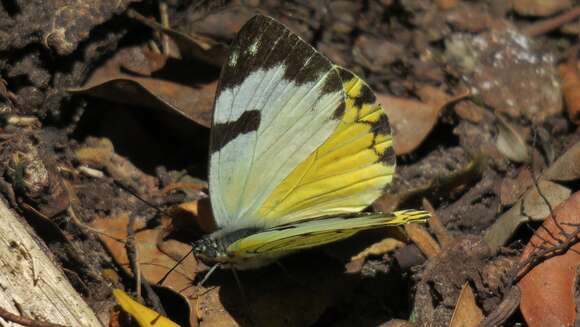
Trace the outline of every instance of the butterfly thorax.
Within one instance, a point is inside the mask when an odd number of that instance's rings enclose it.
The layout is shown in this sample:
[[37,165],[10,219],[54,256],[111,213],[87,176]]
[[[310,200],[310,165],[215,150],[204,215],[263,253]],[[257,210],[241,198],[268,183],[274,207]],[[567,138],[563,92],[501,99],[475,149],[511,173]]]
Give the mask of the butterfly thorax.
[[231,230],[225,229],[219,230],[211,234],[205,236],[193,243],[193,253],[205,263],[210,265],[219,264],[224,268],[228,268],[232,267],[241,270],[257,268],[269,264],[278,257],[267,258],[263,256],[249,257],[241,257],[229,252],[228,247],[235,242],[250,235],[256,234],[264,229],[253,227],[249,228],[235,229]]

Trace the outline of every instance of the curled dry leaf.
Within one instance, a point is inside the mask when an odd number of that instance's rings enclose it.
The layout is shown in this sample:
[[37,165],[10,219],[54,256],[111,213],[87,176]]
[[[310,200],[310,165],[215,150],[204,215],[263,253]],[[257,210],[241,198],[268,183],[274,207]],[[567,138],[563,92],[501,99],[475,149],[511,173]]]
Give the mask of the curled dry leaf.
[[499,114],[497,116],[499,134],[496,141],[496,145],[499,151],[508,158],[513,161],[522,163],[529,161],[530,157],[527,148],[526,142],[524,138],[518,130]]
[[462,288],[449,325],[451,327],[474,327],[478,325],[484,318],[483,314],[481,310],[477,305],[473,291],[467,282],[465,283]]
[[[534,327],[538,326],[573,326],[576,319],[575,288],[576,281],[576,269],[580,262],[580,243],[572,243],[570,248],[565,251],[559,251],[554,257],[548,257],[530,270],[522,277],[518,284],[522,293],[520,308],[528,326]],[[580,192],[576,192],[563,203],[554,209],[553,216],[546,218],[543,224],[532,237],[524,250],[522,257],[523,262],[547,249],[552,248],[556,249],[559,244],[564,244],[578,238],[580,222]]]
[[[196,71],[189,71],[185,77],[191,80],[174,81],[185,76],[176,76],[177,72],[181,74],[185,71],[190,70],[186,63],[178,63],[182,66],[177,70],[168,68],[166,57],[142,48],[134,47],[121,50],[93,73],[85,85],[81,87],[68,89],[70,93],[84,94],[120,103],[156,109],[163,109],[167,112],[186,118],[200,125],[207,127],[211,126],[211,114],[213,103],[213,99],[217,85],[217,81],[203,83],[196,79]],[[127,73],[128,68],[132,71],[139,74]],[[156,71],[155,78],[149,75]]]
[[439,115],[442,109],[450,103],[458,100],[468,95],[468,91],[465,90],[454,96],[450,96],[440,89],[429,86],[425,86],[417,91],[421,97],[421,101],[385,95],[376,95],[388,116],[395,135],[394,142],[395,151],[397,155],[406,154],[416,149],[424,140],[438,121]]
[[555,183],[545,180],[539,180],[537,189],[535,185],[531,185],[522,198],[509,210],[500,216],[496,222],[485,232],[484,239],[494,254],[498,251],[500,247],[505,245],[521,224],[531,221],[541,221],[549,214],[550,210],[543,197],[538,193],[538,188],[552,207],[556,206],[568,198],[571,193],[570,189]]
[[580,74],[575,62],[572,64],[566,63],[559,65],[559,71],[562,82],[562,90],[568,113],[569,118],[575,125],[580,125]]

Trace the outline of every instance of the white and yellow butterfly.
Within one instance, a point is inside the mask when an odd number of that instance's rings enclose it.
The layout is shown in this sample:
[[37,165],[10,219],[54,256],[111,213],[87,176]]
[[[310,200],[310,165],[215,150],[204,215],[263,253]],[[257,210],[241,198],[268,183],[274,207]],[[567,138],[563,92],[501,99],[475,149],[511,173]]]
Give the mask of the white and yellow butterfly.
[[336,65],[281,24],[270,18],[258,15],[244,25],[233,42],[229,56],[223,68],[214,106],[213,123],[211,133],[209,184],[212,209],[218,230],[194,243],[193,252],[206,262],[237,269],[258,268],[290,253],[347,238],[360,231],[427,220],[429,214],[424,211],[406,210],[389,213],[362,213],[383,191],[391,181],[395,170],[395,154],[387,117],[368,85],[352,73]]

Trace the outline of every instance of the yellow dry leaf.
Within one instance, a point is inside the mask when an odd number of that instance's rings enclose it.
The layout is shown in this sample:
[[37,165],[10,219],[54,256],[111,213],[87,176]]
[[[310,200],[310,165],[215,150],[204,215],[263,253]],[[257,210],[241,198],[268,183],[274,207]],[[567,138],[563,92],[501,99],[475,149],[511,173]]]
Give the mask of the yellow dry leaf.
[[136,301],[123,291],[119,289],[113,289],[113,295],[115,296],[116,300],[123,310],[130,314],[138,323],[142,327],[181,327],[166,317]]
[[371,255],[381,255],[394,250],[404,245],[405,243],[399,240],[392,238],[386,238],[379,242],[375,243],[368,247],[358,254],[352,257],[351,256],[351,260],[355,260],[364,259]]

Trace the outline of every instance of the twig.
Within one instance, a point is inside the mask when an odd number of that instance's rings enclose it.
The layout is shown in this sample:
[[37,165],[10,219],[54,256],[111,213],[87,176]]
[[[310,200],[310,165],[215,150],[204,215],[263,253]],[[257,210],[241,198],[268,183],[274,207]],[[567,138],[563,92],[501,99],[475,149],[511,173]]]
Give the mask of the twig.
[[125,245],[130,266],[136,281],[136,292],[138,299],[142,299],[141,286],[145,287],[147,298],[156,310],[158,312],[163,315],[167,315],[166,314],[161,301],[149,283],[142,275],[139,262],[139,254],[138,249],[135,243],[135,229],[134,231],[135,216],[131,214],[127,227],[128,236]]
[[437,215],[431,203],[425,198],[423,200],[423,207],[431,213],[431,217],[428,222],[442,248],[446,246],[452,242],[453,238],[449,232],[445,227]]
[[566,239],[556,244],[546,248],[546,246],[539,251],[535,251],[529,255],[527,259],[521,262],[517,267],[518,275],[513,279],[512,284],[516,284],[518,282],[530,271],[536,266],[542,262],[548,259],[565,253],[573,246],[580,242],[580,227],[577,227],[574,233],[571,235],[567,233]]
[[490,327],[499,326],[509,318],[515,311],[518,307],[520,302],[521,295],[521,291],[518,286],[514,285],[510,290],[508,294],[504,297],[502,301],[483,321],[478,324],[478,327]]
[[[168,29],[170,28],[169,23],[169,18],[167,10],[167,4],[165,0],[160,0],[159,3],[159,12],[161,24],[166,28]],[[164,33],[160,33],[162,44],[162,50],[164,55],[168,55],[170,51],[169,46],[169,36]]]
[[[534,157],[533,152],[531,158],[530,170],[533,183],[536,190],[549,209],[550,215],[547,219],[552,218],[555,224],[562,233],[567,237],[567,233],[560,225],[558,221],[554,215],[553,208],[551,204],[543,193],[538,184],[538,179],[535,173],[534,166]],[[537,132],[535,126],[531,129],[533,130],[532,149],[534,149],[536,144]],[[549,235],[554,239],[556,239],[548,229],[546,229]]]
[[559,15],[530,25],[523,29],[523,33],[531,37],[535,37],[549,32],[575,19],[580,16],[580,5],[564,13]]
[[80,220],[76,213],[76,212],[72,206],[73,205],[69,205],[68,209],[67,207],[67,212],[71,219],[73,223],[82,229],[86,229],[87,231],[101,235],[102,235],[116,241],[121,243],[125,243],[125,241],[119,238],[117,238],[111,235],[85,224]]
[[135,278],[135,289],[137,298],[142,299],[141,284],[141,273],[138,256],[139,258],[138,250],[135,244],[135,232],[134,228],[135,216],[130,214],[129,220],[127,226],[127,240],[125,246],[127,254],[131,269]]
[[16,323],[24,326],[33,327],[67,327],[67,326],[59,324],[35,320],[14,314],[13,314],[2,308],[0,308],[0,317],[8,321]]

